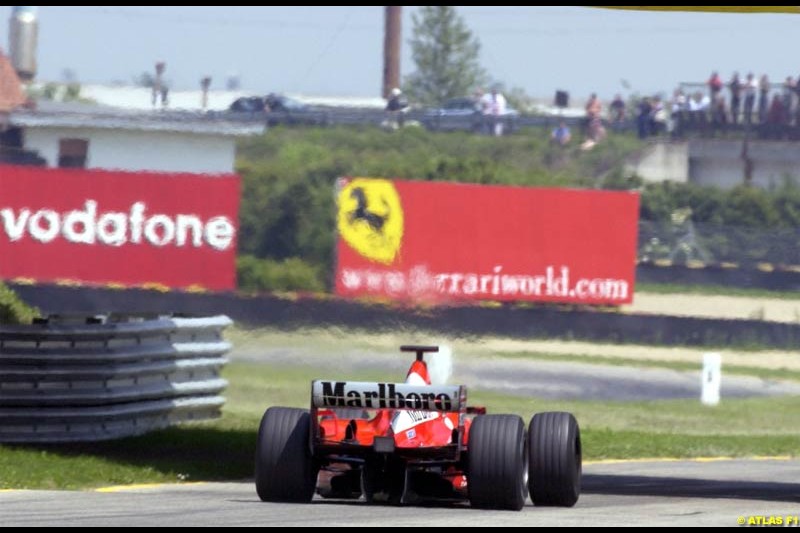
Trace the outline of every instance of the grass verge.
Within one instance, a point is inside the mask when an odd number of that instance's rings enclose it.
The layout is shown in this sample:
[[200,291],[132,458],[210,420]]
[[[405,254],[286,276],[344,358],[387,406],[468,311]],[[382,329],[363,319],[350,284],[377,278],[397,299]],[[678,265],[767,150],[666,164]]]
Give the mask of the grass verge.
[[[308,406],[310,380],[319,376],[315,369],[248,363],[232,363],[224,372],[232,384],[226,394],[228,400],[221,420],[186,425],[137,437],[102,443],[36,446],[0,446],[0,488],[59,489],[81,489],[120,484],[214,480],[240,480],[252,477],[258,423],[265,408],[271,405]],[[476,391],[470,395],[473,404],[484,404],[494,413],[518,413],[527,421],[534,412],[553,410],[573,411],[581,424],[585,460],[614,458],[780,455],[796,455],[800,449],[800,429],[796,423],[799,409],[797,399],[788,397],[724,400],[717,408],[702,408],[696,401],[680,400],[641,402],[548,401]],[[386,379],[380,373],[340,371],[323,377],[366,380]]]
[[[545,361],[552,362],[573,362],[577,363],[644,368],[658,368],[682,371],[701,371],[700,362],[676,361],[597,355],[564,354],[533,352],[505,352],[492,354],[497,357]],[[800,381],[800,370],[796,370],[784,368],[766,368],[724,363],[723,369],[725,374],[750,376],[768,380],[785,380]]]

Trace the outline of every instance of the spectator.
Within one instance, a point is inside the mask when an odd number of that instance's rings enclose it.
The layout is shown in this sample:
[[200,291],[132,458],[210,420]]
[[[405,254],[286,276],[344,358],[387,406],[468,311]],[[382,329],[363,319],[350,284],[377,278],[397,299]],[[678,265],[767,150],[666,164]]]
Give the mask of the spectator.
[[702,92],[698,91],[694,95],[694,97],[690,99],[689,103],[690,121],[693,126],[701,130],[704,130],[707,122],[707,116],[711,106],[711,101],[708,95],[704,95]]
[[744,87],[744,123],[749,126],[753,123],[753,112],[756,100],[756,95],[759,89],[759,85],[754,76],[753,73],[748,73]]
[[488,133],[497,136],[503,136],[503,117],[506,113],[506,101],[503,95],[499,91],[498,87],[494,86],[489,94],[482,97],[481,101],[483,114],[488,128]]
[[399,88],[393,88],[391,92],[385,108],[388,116],[387,119],[389,126],[393,129],[404,126],[404,114],[408,107],[408,103]]
[[720,94],[715,101],[712,102],[712,108],[711,112],[712,120],[712,124],[714,128],[724,129],[727,124],[726,104],[724,96]]
[[[798,103],[795,106],[795,125],[800,126],[800,76],[798,76],[797,80],[794,84],[795,93],[797,97],[795,100]],[[791,122],[791,117],[790,120]]]
[[589,125],[588,136],[589,139],[596,143],[602,141],[606,136],[606,131],[599,117],[594,117]]
[[786,123],[787,125],[790,119],[793,106],[793,96],[795,92],[795,84],[794,79],[790,76],[788,76],[785,81],[782,88],[783,90],[783,105],[784,111],[786,115]]
[[785,126],[788,122],[789,112],[785,109],[784,98],[776,93],[772,99],[770,107],[768,112],[766,126],[766,137],[778,139],[782,137],[782,133]]
[[653,135],[661,134],[667,131],[668,127],[667,123],[668,121],[668,115],[663,102],[660,96],[655,96],[652,103],[651,119],[650,130]]
[[651,123],[650,118],[653,111],[653,107],[649,98],[648,97],[643,98],[639,104],[639,113],[637,117],[637,124],[638,136],[640,139],[644,139],[651,135]]
[[673,96],[671,104],[671,111],[669,127],[670,132],[673,137],[678,137],[682,136],[684,128],[687,122],[688,108],[687,98],[682,89],[678,88],[673,92]]
[[741,102],[742,84],[738,72],[734,72],[733,76],[728,86],[730,91],[731,97],[730,112],[731,110],[731,122],[734,126],[738,123],[739,113],[740,115]]
[[616,94],[614,99],[610,105],[612,127],[616,130],[621,129],[625,119],[625,103],[620,94]]
[[571,140],[571,132],[569,128],[564,121],[561,121],[558,127],[554,129],[551,134],[551,142],[560,146],[566,146]]
[[587,123],[589,123],[595,118],[599,118],[601,114],[602,110],[602,104],[596,94],[597,93],[592,93],[589,100],[586,105],[586,111]]
[[765,123],[767,119],[767,110],[769,106],[769,99],[770,83],[767,75],[763,74],[759,81],[758,117],[761,124]]
[[718,72],[714,71],[711,76],[707,83],[709,87],[710,93],[710,99],[713,103],[721,90],[723,85],[721,78],[719,76]]

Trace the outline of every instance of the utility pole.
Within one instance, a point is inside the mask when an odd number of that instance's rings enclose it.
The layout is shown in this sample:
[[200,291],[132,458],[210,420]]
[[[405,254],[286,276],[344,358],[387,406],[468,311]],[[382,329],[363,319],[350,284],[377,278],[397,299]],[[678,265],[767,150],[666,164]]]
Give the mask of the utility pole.
[[402,6],[385,6],[384,60],[383,75],[383,85],[382,94],[383,98],[388,98],[392,89],[400,86],[400,67]]

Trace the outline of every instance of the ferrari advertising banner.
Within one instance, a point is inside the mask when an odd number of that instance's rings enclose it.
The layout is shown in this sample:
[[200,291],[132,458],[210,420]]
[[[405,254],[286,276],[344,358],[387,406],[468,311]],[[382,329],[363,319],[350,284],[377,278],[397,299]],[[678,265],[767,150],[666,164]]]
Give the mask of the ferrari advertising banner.
[[32,167],[0,166],[0,278],[7,280],[140,287],[221,290],[235,289],[235,261],[240,181],[236,175],[215,175],[151,173]]
[[336,293],[348,297],[374,297],[415,302],[438,303],[477,300],[512,301],[543,301],[606,305],[631,303],[634,285],[639,199],[638,193],[609,191],[545,188],[533,188],[359,178],[340,179],[338,188]]

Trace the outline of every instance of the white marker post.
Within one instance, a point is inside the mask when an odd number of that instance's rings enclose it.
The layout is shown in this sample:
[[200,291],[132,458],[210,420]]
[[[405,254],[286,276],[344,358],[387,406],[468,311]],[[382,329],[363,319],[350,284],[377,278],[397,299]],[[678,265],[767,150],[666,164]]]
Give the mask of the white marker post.
[[718,353],[705,353],[703,359],[703,366],[701,378],[701,403],[705,405],[714,406],[718,404],[720,400],[721,372],[721,355]]

